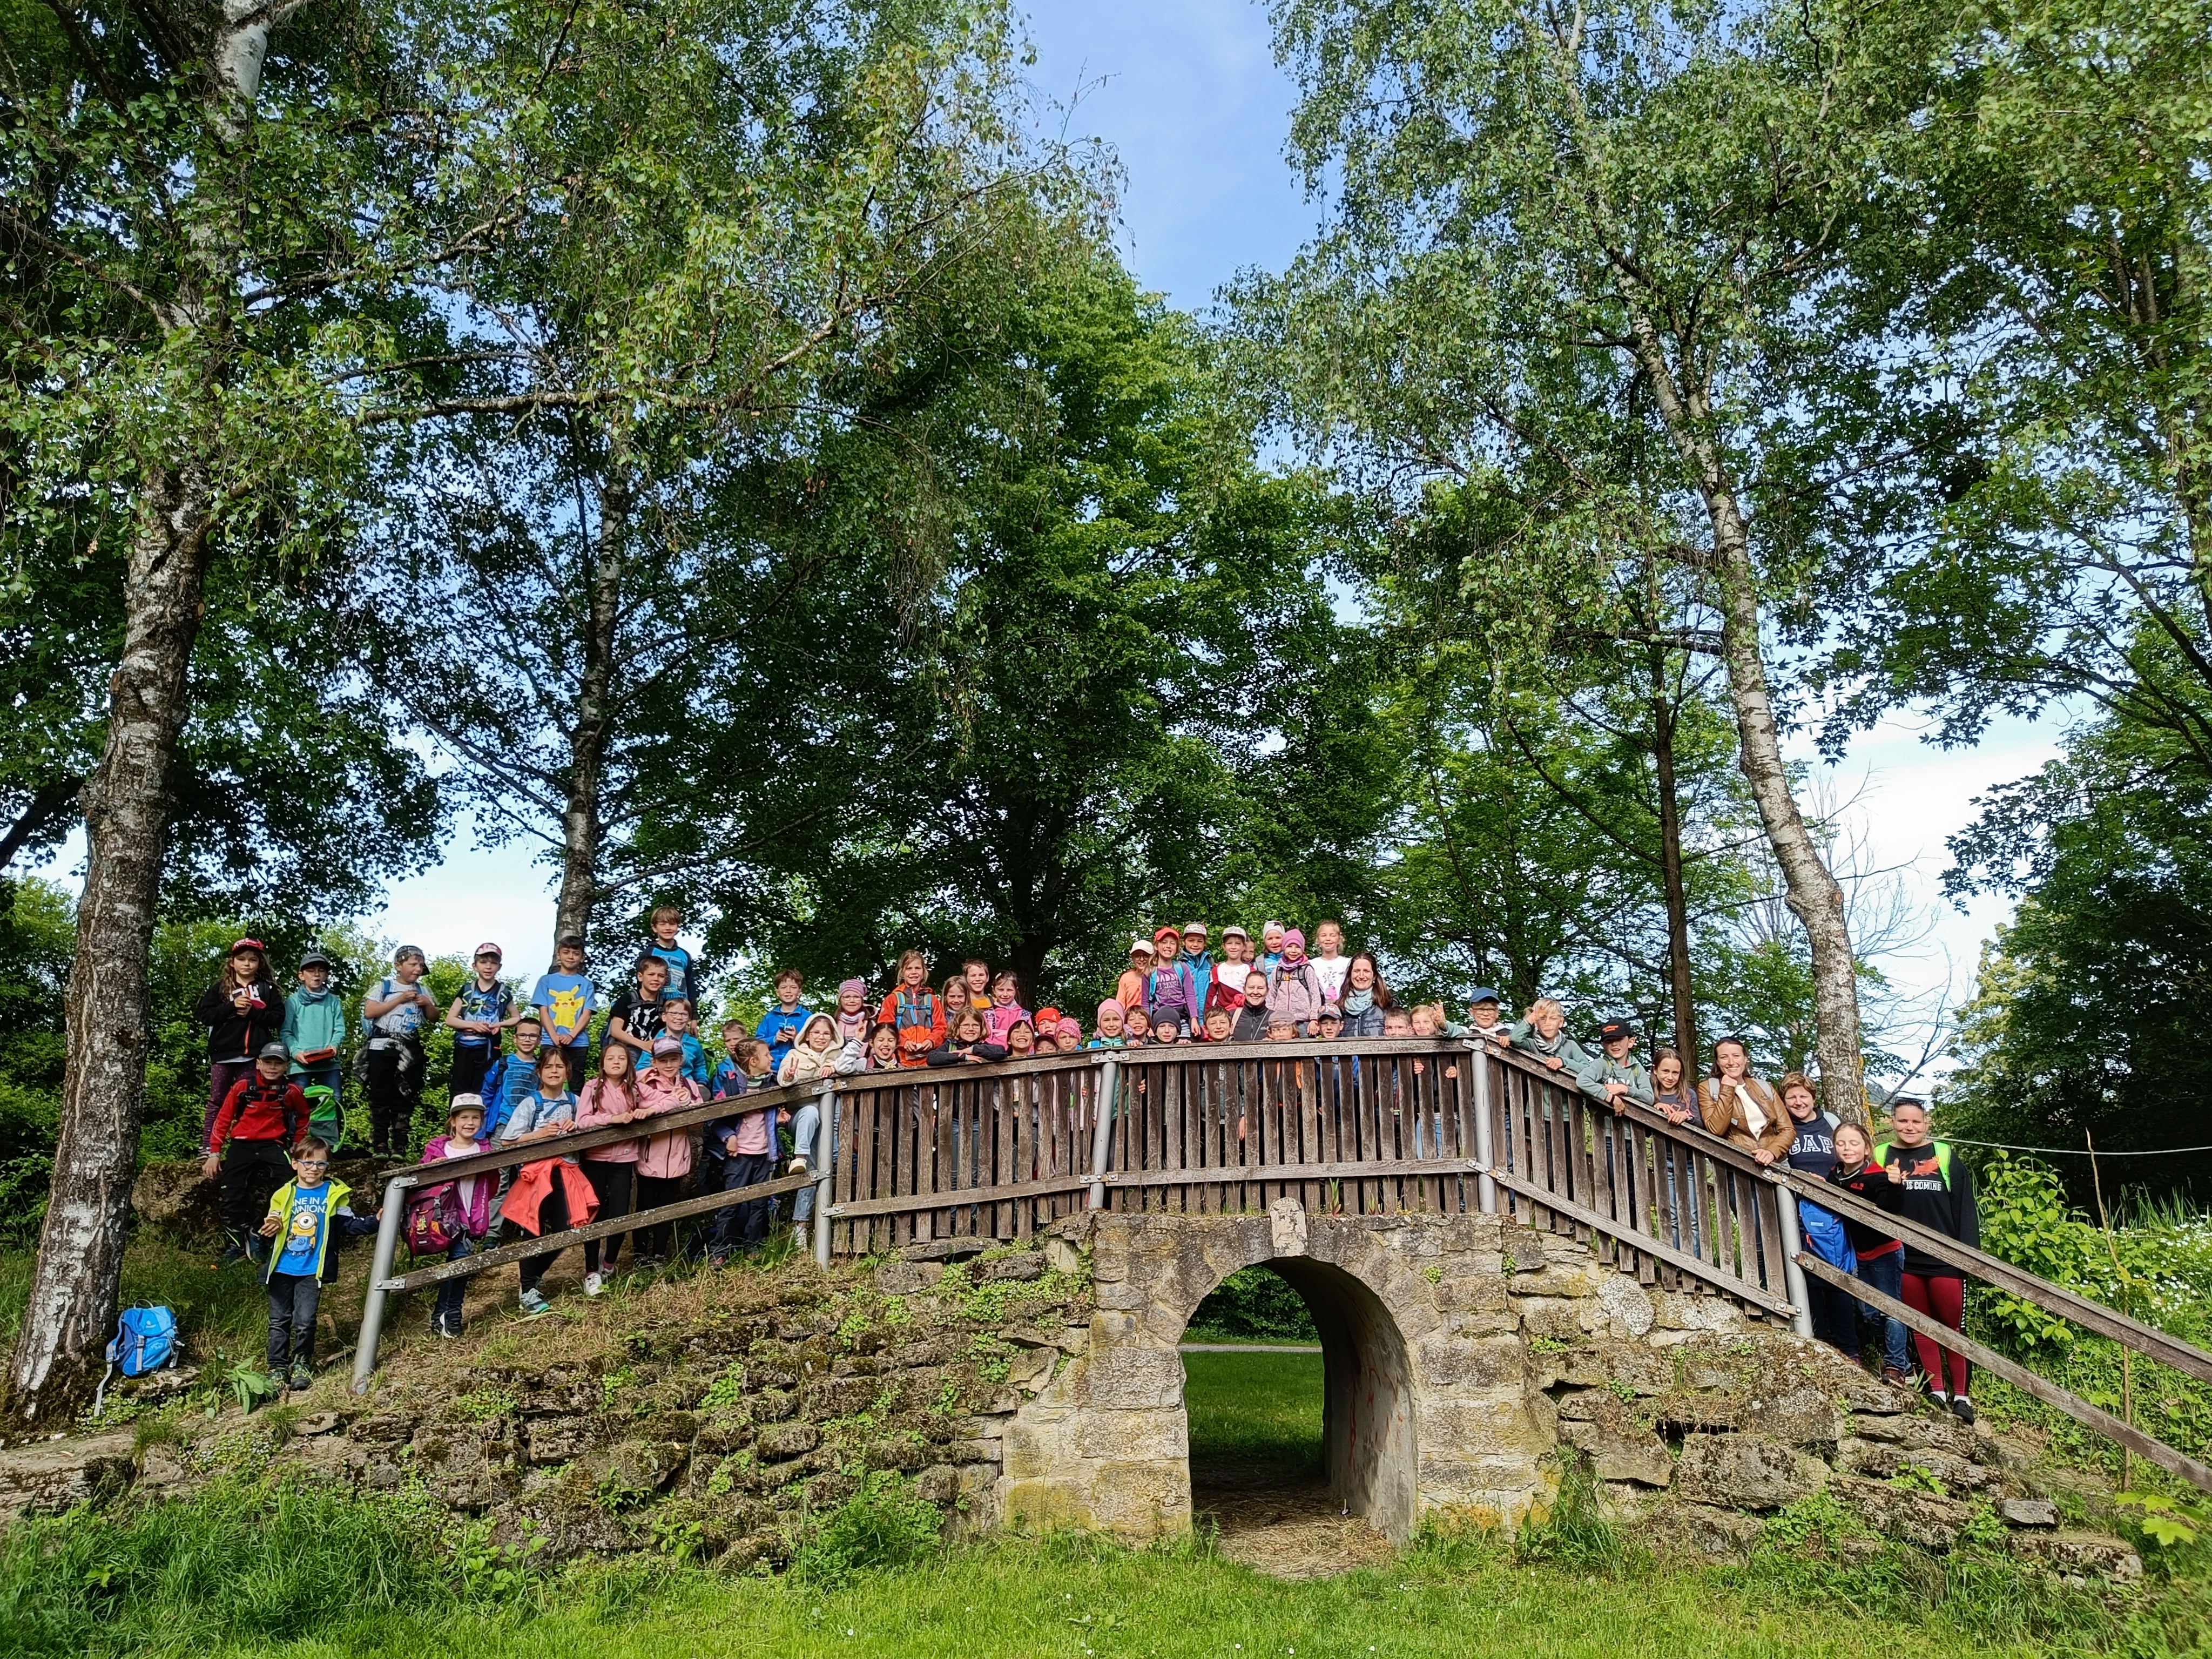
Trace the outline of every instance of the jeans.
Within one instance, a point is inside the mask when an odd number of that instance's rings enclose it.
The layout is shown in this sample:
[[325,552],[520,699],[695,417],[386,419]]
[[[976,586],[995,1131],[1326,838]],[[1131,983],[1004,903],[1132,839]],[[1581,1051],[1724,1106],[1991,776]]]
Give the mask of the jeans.
[[[1879,1291],[1902,1301],[1904,1251],[1898,1249],[1876,1256],[1859,1258],[1858,1277]],[[1909,1372],[1908,1330],[1903,1322],[1860,1303],[1859,1310],[1863,1317],[1881,1322],[1883,1328],[1882,1349],[1884,1368],[1901,1373]]]
[[[462,1328],[462,1310],[467,1280],[465,1277],[457,1277],[441,1282],[433,1310],[433,1328],[437,1329],[449,1328],[458,1334]],[[475,1254],[477,1248],[476,1242],[464,1236],[455,1239],[445,1253],[447,1262],[461,1261]]]
[[[772,1198],[756,1198],[714,1212],[709,1237],[709,1253],[725,1255],[733,1246],[749,1252],[757,1251],[766,1240],[775,1207]],[[773,1178],[775,1156],[771,1152],[730,1155],[720,1160],[720,1189],[726,1193],[763,1183]]]
[[316,1322],[321,1285],[317,1275],[272,1274],[267,1284],[269,1310],[267,1362],[270,1372],[283,1371],[290,1362],[312,1364]]
[[[793,1154],[807,1159],[810,1172],[818,1176],[828,1172],[829,1162],[822,1157],[818,1143],[822,1121],[821,1108],[811,1099],[798,1108],[793,1121]],[[815,1188],[810,1185],[797,1193],[793,1216],[795,1222],[806,1222],[813,1215]],[[833,1118],[830,1158],[835,1156]],[[956,1149],[959,1137],[956,1129]]]

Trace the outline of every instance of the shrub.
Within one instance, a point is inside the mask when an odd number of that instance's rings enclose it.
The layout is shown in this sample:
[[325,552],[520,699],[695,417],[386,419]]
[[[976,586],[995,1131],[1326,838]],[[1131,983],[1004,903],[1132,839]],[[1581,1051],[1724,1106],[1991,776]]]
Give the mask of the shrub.
[[1265,1267],[1253,1267],[1230,1275],[1200,1304],[1190,1320],[1190,1328],[1240,1338],[1319,1341],[1319,1333],[1309,1309],[1295,1290],[1276,1273]]
[[842,1583],[858,1571],[906,1565],[937,1547],[943,1520],[938,1507],[916,1495],[909,1480],[893,1471],[874,1471],[866,1477],[861,1490],[821,1521],[794,1553],[791,1570],[794,1580],[827,1587]]

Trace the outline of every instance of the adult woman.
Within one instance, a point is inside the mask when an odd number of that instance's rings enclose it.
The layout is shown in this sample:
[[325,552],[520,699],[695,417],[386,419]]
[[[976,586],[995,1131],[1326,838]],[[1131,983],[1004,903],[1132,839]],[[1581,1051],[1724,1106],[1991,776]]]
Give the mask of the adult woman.
[[1793,1126],[1781,1100],[1771,1086],[1749,1073],[1747,1046],[1739,1037],[1723,1037],[1713,1043],[1713,1073],[1699,1083],[1698,1097],[1701,1121],[1705,1130],[1753,1154],[1762,1166],[1786,1155],[1794,1139]]
[[268,968],[265,951],[260,941],[247,937],[234,942],[213,984],[202,994],[195,1012],[199,1022],[209,1028],[210,1096],[198,1145],[205,1146],[223,1099],[236,1083],[254,1074],[255,1057],[264,1045],[277,1037],[284,1021],[285,1006]]
[[1342,1036],[1355,1039],[1377,1038],[1382,1035],[1386,1013],[1397,1006],[1394,995],[1381,975],[1376,957],[1364,951],[1352,957],[1346,970],[1340,1007],[1343,1020]]
[[[574,1124],[580,1131],[628,1124],[640,1110],[632,1048],[626,1042],[608,1041],[602,1050],[598,1073],[585,1085],[578,1097]],[[630,1214],[640,1143],[631,1139],[586,1150],[582,1155],[581,1168],[597,1198],[597,1219],[611,1220]],[[604,1272],[611,1272],[626,1234],[605,1239],[603,1264],[601,1240],[588,1240],[584,1243],[586,1295],[597,1297],[604,1288]]]
[[[1933,1139],[1925,1104],[1905,1097],[1890,1103],[1892,1134],[1874,1153],[1899,1191],[1897,1214],[1972,1248],[1979,1246],[1978,1207],[1972,1168],[1946,1144]],[[1963,1329],[1963,1274],[1960,1269],[1914,1248],[1908,1241],[1903,1255],[1902,1300],[1954,1330]],[[1943,1349],[1935,1339],[1915,1333],[1915,1341],[1930,1398],[1970,1424],[1977,1415],[1969,1395],[1969,1365],[1963,1356]],[[1948,1393],[1944,1369],[1947,1357],[1949,1369]]]

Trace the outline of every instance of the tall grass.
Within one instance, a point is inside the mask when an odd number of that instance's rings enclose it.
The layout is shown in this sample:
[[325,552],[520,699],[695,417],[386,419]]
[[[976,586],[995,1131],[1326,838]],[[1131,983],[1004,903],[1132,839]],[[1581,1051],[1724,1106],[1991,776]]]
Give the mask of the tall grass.
[[304,1483],[222,1478],[189,1501],[160,1504],[136,1511],[76,1510],[59,1518],[20,1522],[0,1533],[0,1653],[31,1658],[205,1651],[224,1643],[270,1643],[342,1632],[398,1613],[445,1613],[455,1610],[457,1586],[444,1539],[453,1522],[422,1497],[352,1497]]

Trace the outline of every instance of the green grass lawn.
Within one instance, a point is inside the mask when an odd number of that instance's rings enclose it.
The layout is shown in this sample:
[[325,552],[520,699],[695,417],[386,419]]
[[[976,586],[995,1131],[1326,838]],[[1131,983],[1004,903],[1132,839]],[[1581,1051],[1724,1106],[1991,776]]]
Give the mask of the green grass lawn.
[[[719,1581],[692,1574],[641,1595],[618,1579],[533,1613],[351,1620],[308,1640],[179,1649],[302,1659],[357,1659],[365,1652],[466,1653],[472,1659],[753,1659],[754,1656],[957,1659],[1110,1659],[1189,1655],[1215,1659],[1318,1659],[1472,1655],[1528,1659],[1923,1659],[2110,1651],[2111,1631],[2079,1644],[2045,1633],[1983,1643],[1944,1616],[1880,1602],[1863,1610],[1741,1594],[1717,1575],[1607,1577],[1495,1563],[1469,1565],[1414,1555],[1391,1569],[1291,1585],[1197,1555],[1127,1554],[1079,1547],[1009,1544],[956,1553],[939,1563],[873,1576],[824,1594],[778,1580]],[[2143,1630],[2118,1651],[2188,1652],[2202,1629]]]
[[1322,1356],[1317,1353],[1198,1352],[1183,1354],[1190,1447],[1194,1458],[1232,1457],[1299,1466],[1318,1474],[1322,1465]]

